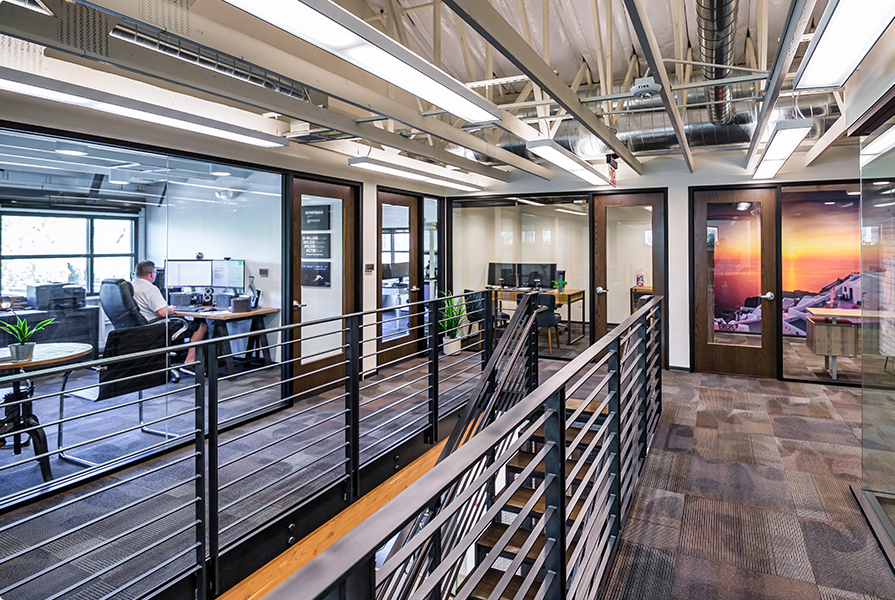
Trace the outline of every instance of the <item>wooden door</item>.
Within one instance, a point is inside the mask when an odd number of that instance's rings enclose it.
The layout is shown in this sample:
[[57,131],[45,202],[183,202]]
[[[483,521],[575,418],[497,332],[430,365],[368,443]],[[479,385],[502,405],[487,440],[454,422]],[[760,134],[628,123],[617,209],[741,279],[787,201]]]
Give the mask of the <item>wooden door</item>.
[[[292,181],[292,245],[291,249],[292,271],[291,280],[292,296],[291,323],[309,322],[356,312],[357,245],[359,241],[356,226],[356,188],[350,185],[309,180],[296,177]],[[292,345],[293,371],[293,395],[300,399],[302,390],[314,390],[319,393],[327,382],[341,381],[345,374],[344,333],[342,319],[299,328],[292,337],[305,340]]]
[[592,298],[593,343],[630,315],[639,295],[665,295],[665,192],[627,193],[595,194],[593,198],[594,240],[594,281],[590,294]]
[[420,268],[420,197],[412,196],[379,190],[378,195],[378,249],[377,290],[378,308],[387,309],[380,312],[377,329],[379,357],[378,364],[382,365],[417,353],[421,350],[419,341],[424,337],[422,311],[417,307],[408,307],[409,303],[423,301]]
[[693,365],[696,371],[766,377],[777,377],[777,328],[780,305],[779,293],[776,286],[778,249],[776,232],[778,199],[778,189],[774,187],[763,188],[708,190],[692,190],[691,200],[693,223],[692,256],[693,277],[691,282],[693,303],[692,343]]

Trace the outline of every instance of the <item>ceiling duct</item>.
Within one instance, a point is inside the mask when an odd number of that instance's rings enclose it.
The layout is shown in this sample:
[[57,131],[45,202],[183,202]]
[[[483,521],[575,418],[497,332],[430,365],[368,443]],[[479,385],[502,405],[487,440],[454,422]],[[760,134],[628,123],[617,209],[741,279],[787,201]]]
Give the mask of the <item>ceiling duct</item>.
[[[696,17],[699,43],[703,62],[715,65],[734,65],[734,46],[737,18],[738,0],[697,0]],[[719,102],[708,107],[709,118],[712,124],[720,126],[727,125],[733,120],[734,114],[731,102],[731,88],[725,84],[709,88],[711,101]],[[719,66],[702,66],[703,75],[708,81],[730,77],[730,70]]]

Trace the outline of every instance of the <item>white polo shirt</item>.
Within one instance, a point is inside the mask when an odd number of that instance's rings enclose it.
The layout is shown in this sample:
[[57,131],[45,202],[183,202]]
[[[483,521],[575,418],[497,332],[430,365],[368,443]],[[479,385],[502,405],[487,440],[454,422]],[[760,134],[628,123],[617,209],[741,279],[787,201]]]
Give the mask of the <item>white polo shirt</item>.
[[134,290],[134,300],[141,314],[149,321],[153,321],[159,318],[158,310],[167,307],[167,303],[158,287],[148,280],[141,278],[135,278],[132,282]]

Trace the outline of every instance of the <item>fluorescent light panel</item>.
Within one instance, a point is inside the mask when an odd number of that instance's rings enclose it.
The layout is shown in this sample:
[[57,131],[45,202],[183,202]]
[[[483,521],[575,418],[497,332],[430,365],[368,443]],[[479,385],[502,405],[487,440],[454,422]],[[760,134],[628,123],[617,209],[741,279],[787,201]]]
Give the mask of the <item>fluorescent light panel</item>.
[[441,176],[424,171],[411,168],[368,157],[355,157],[348,160],[348,165],[381,173],[455,189],[471,192],[481,191],[485,188],[466,182],[460,182],[450,179],[446,176]]
[[285,147],[290,143],[287,139],[195,115],[92,89],[0,66],[0,90],[89,109],[173,128],[266,148]]
[[540,206],[544,206],[544,204],[542,203],[526,199],[515,197],[513,197],[508,199],[521,203],[531,205]]
[[610,182],[594,167],[576,155],[550,139],[539,139],[526,142],[527,149],[545,160],[593,185],[605,185]]
[[799,119],[795,120],[778,122],[776,127],[765,149],[758,167],[753,175],[753,179],[770,179],[774,177],[812,129],[813,123],[810,119]]
[[501,121],[501,113],[498,108],[444,72],[365,22],[329,0],[224,0],[228,3],[258,18],[389,82],[471,123],[486,123]]
[[587,214],[585,213],[563,209],[556,209],[557,213],[558,212],[580,216],[587,216]]
[[873,47],[895,17],[895,0],[831,0],[827,6],[794,80],[794,89],[799,90],[841,88]]
[[885,131],[879,135],[865,147],[861,150],[861,167],[865,166],[880,156],[884,155],[895,147],[895,126],[891,126]]

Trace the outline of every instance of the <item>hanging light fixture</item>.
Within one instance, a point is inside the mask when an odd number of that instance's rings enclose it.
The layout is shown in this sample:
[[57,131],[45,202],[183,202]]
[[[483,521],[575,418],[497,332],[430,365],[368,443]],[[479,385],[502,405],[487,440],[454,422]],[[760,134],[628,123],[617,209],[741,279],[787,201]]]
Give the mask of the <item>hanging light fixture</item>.
[[794,119],[796,120],[782,121],[778,122],[774,131],[766,147],[756,170],[752,179],[770,179],[774,177],[812,129],[813,121],[809,119]]
[[601,173],[592,165],[552,140],[544,138],[526,142],[526,149],[561,169],[574,175],[593,185],[604,185],[611,184],[608,178]]

